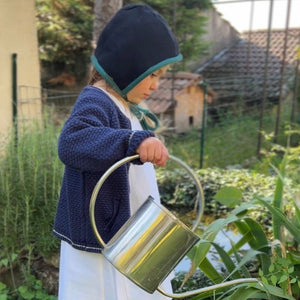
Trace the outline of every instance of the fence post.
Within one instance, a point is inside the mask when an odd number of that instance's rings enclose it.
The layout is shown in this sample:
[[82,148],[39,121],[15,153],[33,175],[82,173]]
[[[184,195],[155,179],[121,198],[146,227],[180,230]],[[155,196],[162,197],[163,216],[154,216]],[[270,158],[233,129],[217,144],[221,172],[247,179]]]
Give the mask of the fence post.
[[200,169],[202,169],[203,165],[204,152],[205,134],[206,117],[206,113],[207,99],[206,100],[207,94],[207,86],[206,82],[202,81],[199,84],[199,86],[202,86],[204,91],[203,109],[202,116],[202,122],[201,135],[200,154]]
[[277,108],[277,114],[275,127],[274,140],[275,144],[277,142],[280,128],[281,110],[283,99],[282,91],[283,89],[284,77],[286,62],[286,55],[288,36],[289,22],[290,18],[291,0],[288,0],[287,14],[286,19],[285,35],[284,44],[283,54],[281,69],[281,73],[279,91],[279,96]]
[[[296,112],[298,115],[298,111],[299,107],[297,107],[298,98],[299,92],[299,74],[300,68],[299,70],[300,62],[300,46],[299,48],[299,54],[297,58],[297,61],[295,71],[295,78],[294,91],[292,105],[291,117],[291,121],[293,124],[296,120]],[[299,45],[300,43],[300,33],[299,35]]]
[[264,117],[265,109],[265,105],[268,97],[268,67],[270,51],[270,40],[272,24],[273,10],[273,4],[274,0],[270,0],[269,14],[268,31],[267,39],[266,52],[265,62],[264,71],[264,80],[263,97],[261,105],[261,110],[259,124],[258,138],[257,151],[257,156],[260,160],[261,156],[261,153],[262,135]]
[[12,115],[13,125],[15,137],[15,141],[17,145],[18,137],[18,108],[17,89],[17,55],[18,54],[14,53],[12,55]]

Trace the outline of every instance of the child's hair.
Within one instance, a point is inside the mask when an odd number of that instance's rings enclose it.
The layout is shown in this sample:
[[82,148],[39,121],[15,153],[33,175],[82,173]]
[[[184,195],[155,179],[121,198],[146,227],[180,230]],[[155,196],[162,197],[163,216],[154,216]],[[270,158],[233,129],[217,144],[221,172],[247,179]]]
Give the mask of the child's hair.
[[[95,68],[96,67],[92,67],[92,69],[91,69],[88,81],[88,85],[93,85],[97,82],[102,81],[106,83],[106,88],[111,91],[115,91],[113,89],[105,80],[99,73]],[[170,65],[167,65],[155,71],[154,72],[159,76],[160,76],[164,75],[167,70],[169,66]]]
[[159,69],[153,72],[157,73],[156,74],[156,75],[161,76],[163,76],[166,72],[169,67],[169,65],[165,65],[167,66],[164,66]]
[[[101,88],[111,94],[121,102],[122,102],[125,108],[129,110],[139,118],[142,116],[143,121],[141,122],[143,128],[149,130],[153,130],[157,129],[159,125],[159,121],[156,116],[146,109],[143,109],[137,105],[137,106],[132,107],[133,103],[127,100],[127,96],[124,97],[111,87],[109,83],[98,72],[95,67],[92,67],[88,84],[96,87]],[[155,75],[160,77],[160,76],[164,75],[167,70],[168,64],[154,71]]]
[[98,81],[103,80],[103,78],[93,66],[92,68],[89,76],[88,83],[89,85],[93,85],[94,84]]
[[103,88],[108,92],[113,95],[127,107],[128,107],[128,104],[123,97],[114,90],[99,73],[94,67],[92,67],[89,78],[88,83],[90,85],[95,85],[101,88]]

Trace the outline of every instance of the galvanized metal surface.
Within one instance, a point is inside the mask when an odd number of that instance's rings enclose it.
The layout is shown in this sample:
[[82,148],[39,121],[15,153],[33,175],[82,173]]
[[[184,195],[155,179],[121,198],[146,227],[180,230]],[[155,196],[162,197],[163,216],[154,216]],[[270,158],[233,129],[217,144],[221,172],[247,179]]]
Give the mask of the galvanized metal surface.
[[122,273],[127,277],[149,293],[153,293],[161,282],[165,279],[190,249],[199,241],[199,237],[161,205],[154,201],[153,197],[149,197],[139,209],[124,225],[112,239],[107,244],[103,251],[103,255]]

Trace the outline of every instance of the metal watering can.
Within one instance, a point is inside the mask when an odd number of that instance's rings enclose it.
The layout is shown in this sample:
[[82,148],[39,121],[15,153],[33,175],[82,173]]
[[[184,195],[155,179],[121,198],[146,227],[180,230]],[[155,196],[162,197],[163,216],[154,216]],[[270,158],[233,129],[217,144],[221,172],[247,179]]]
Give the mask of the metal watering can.
[[199,241],[200,237],[193,232],[198,226],[202,216],[204,207],[204,198],[201,184],[193,170],[186,164],[178,158],[171,155],[169,158],[182,166],[193,179],[197,190],[197,195],[198,215],[194,225],[191,230],[167,209],[156,201],[150,196],[120,229],[106,245],[98,232],[96,225],[94,213],[97,196],[101,187],[110,174],[119,167],[126,163],[139,158],[139,154],[124,158],[117,162],[106,171],[97,183],[93,191],[90,202],[90,221],[95,235],[98,241],[103,248],[102,254],[116,269],[141,288],[150,293],[154,293],[155,290],[168,297],[176,299],[186,297],[240,283],[251,282],[258,282],[257,279],[250,278],[240,279],[230,281],[179,294],[172,294],[166,292],[159,286],[192,247]]

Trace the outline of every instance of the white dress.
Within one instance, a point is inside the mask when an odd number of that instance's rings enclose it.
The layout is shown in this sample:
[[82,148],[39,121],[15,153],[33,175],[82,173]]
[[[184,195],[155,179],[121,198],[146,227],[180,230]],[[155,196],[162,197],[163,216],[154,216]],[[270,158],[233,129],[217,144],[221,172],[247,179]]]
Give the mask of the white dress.
[[[162,300],[171,299],[156,291],[152,294],[143,290],[114,268],[112,264],[106,260],[103,254],[91,253],[75,249],[67,243],[63,241],[61,243],[61,252],[59,282],[59,300],[155,300]],[[146,163],[142,165],[130,165],[129,174],[131,215],[133,214],[144,201],[151,195],[156,201],[160,201],[158,189],[156,181],[154,166],[150,163]],[[141,126],[137,118],[130,113],[113,95],[109,94],[121,111],[130,119],[133,130],[142,130]],[[161,285],[164,291],[172,293],[171,282],[172,272]]]

